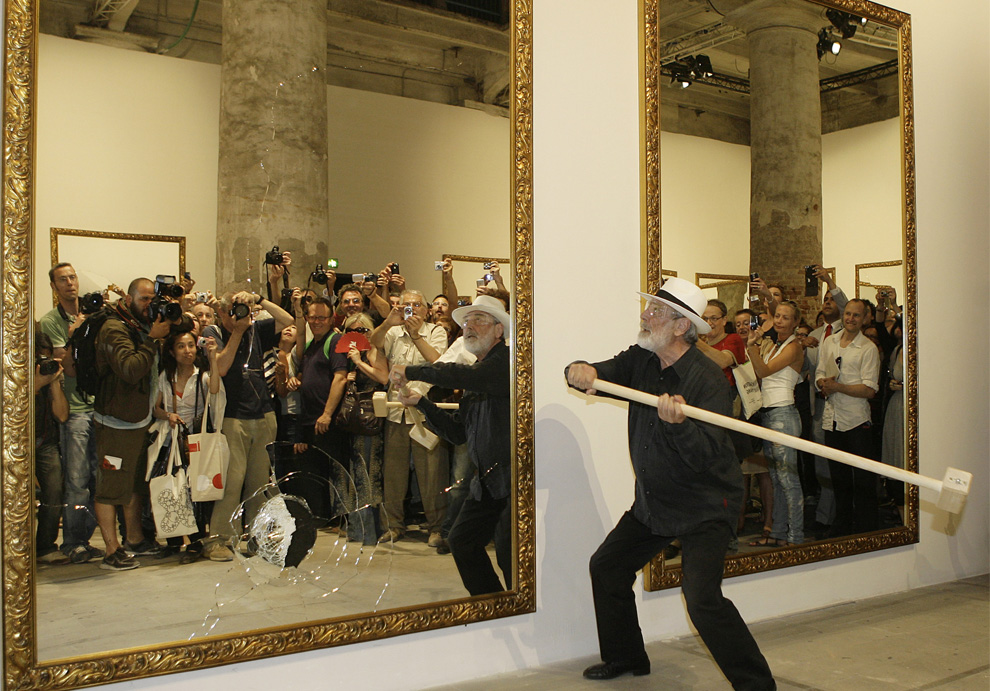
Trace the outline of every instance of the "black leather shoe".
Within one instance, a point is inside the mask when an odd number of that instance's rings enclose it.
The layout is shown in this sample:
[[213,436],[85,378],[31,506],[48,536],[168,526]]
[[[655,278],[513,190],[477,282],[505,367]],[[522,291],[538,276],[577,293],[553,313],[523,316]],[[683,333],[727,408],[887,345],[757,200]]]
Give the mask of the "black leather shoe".
[[637,677],[650,674],[650,663],[647,661],[641,663],[635,664],[611,662],[602,663],[591,666],[584,670],[583,675],[585,678],[593,680],[609,680],[630,673]]

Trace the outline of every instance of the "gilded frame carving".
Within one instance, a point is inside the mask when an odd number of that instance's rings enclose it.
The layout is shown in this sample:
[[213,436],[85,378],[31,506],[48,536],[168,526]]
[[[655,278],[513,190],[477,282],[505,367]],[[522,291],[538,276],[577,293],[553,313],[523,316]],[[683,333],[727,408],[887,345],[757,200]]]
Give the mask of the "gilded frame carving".
[[860,276],[862,269],[902,266],[904,261],[898,260],[891,260],[893,261],[878,262],[859,264],[854,265],[855,271],[855,276],[856,298],[861,297],[861,293],[860,288],[865,287],[881,287],[881,284],[874,284],[869,282],[861,281]]
[[[905,393],[906,427],[905,451],[906,469],[917,473],[918,467],[917,299],[916,210],[912,52],[910,15],[866,0],[809,0],[818,4],[839,9],[895,28],[898,32],[901,129],[905,285],[904,308],[904,332],[907,372]],[[850,537],[779,549],[752,555],[736,555],[726,559],[724,577],[744,575],[916,543],[919,538],[919,513],[918,487],[907,484],[904,526]],[[644,568],[644,588],[649,592],[681,585],[681,566],[665,568],[662,553]],[[647,101],[646,109],[660,109],[654,74],[644,74],[643,92]],[[658,249],[647,257],[647,265],[659,266],[660,227],[656,236],[643,241],[645,246]],[[657,45],[645,45],[644,52],[647,56],[659,49]],[[658,15],[645,18],[645,22],[658,22]],[[656,40],[657,33],[647,30],[645,35]],[[659,138],[659,120],[655,136]]]
[[513,439],[516,451],[515,590],[506,593],[386,611],[186,643],[131,649],[44,663],[37,661],[34,589],[32,471],[32,408],[29,392],[31,383],[32,308],[24,296],[32,295],[34,138],[37,8],[32,0],[4,0],[5,18],[3,114],[3,300],[0,335],[4,344],[2,379],[2,508],[4,677],[6,690],[78,688],[210,667],[528,613],[536,610],[533,375],[532,262],[532,156],[532,0],[513,0],[511,25],[513,90],[512,109],[513,264],[515,283],[515,360],[513,367],[516,412]]

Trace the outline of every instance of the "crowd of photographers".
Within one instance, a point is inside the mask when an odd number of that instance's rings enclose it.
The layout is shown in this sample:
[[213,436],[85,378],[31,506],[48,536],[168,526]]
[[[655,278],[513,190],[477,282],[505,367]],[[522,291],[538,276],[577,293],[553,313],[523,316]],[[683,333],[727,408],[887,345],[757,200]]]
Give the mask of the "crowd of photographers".
[[[766,284],[757,274],[750,275],[750,306],[730,316],[724,302],[710,300],[704,316],[712,331],[699,340],[699,348],[726,371],[727,383],[735,389],[742,374],[737,368],[749,362],[759,386],[761,407],[748,421],[787,434],[800,437],[903,468],[903,399],[902,314],[892,287],[877,287],[877,301],[848,299],[821,265],[805,267],[806,297],[819,296],[819,280],[826,285],[814,324],[808,324],[796,302],[785,299],[783,286]],[[766,467],[745,461],[757,451],[752,438],[734,435],[737,453],[747,472],[747,497],[752,475],[759,481],[762,528],[750,547],[780,547],[802,543],[811,536],[817,539],[836,537],[880,528],[880,504],[887,503],[903,517],[904,485],[833,461],[794,450],[783,444],[762,442]],[[815,520],[805,527],[805,506],[815,506]],[[745,418],[741,397],[737,395],[737,414]],[[737,529],[744,530],[746,504]]]
[[[471,364],[475,358],[459,344],[460,327],[450,318],[454,308],[471,300],[458,295],[450,259],[436,262],[444,289],[429,301],[424,293],[407,286],[396,261],[375,273],[338,276],[333,269],[317,266],[304,285],[290,285],[292,255],[275,247],[266,255],[267,293],[197,291],[190,275],[135,279],[112,303],[106,293],[79,294],[79,279],[72,265],[63,261],[48,272],[58,305],[39,320],[36,330],[36,472],[40,502],[36,548],[39,564],[99,561],[102,569],[135,569],[140,556],[162,557],[180,551],[182,564],[204,557],[229,562],[237,545],[252,552],[257,546],[239,540],[272,486],[305,499],[321,527],[366,544],[400,539],[416,524],[431,548],[448,553],[446,539],[475,470],[464,448],[429,440],[420,411],[397,404],[401,392],[389,382],[389,367],[446,361]],[[155,419],[199,431],[207,399],[211,400],[210,422],[226,437],[230,453],[223,499],[195,506],[198,531],[184,539],[157,540],[150,516],[146,475],[150,423]],[[508,303],[509,297],[496,262],[491,261],[472,290]],[[93,342],[93,363],[73,360],[76,343],[87,323],[101,323]],[[436,401],[456,401],[460,393],[417,382],[403,386]],[[384,421],[369,414],[372,393],[383,391],[392,404]],[[99,526],[105,550],[89,543]],[[97,381],[93,388],[81,385],[89,371]]]

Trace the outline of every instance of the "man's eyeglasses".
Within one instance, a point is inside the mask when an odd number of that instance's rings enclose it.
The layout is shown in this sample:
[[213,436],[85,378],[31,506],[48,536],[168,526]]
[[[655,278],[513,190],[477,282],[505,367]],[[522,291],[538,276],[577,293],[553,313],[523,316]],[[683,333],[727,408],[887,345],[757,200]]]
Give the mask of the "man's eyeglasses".
[[725,318],[725,317],[718,315],[720,316],[711,316],[703,317],[704,321],[708,323],[714,323],[719,321]]
[[308,321],[315,322],[324,322],[329,321],[332,317],[322,316],[315,316],[311,315],[306,317]]

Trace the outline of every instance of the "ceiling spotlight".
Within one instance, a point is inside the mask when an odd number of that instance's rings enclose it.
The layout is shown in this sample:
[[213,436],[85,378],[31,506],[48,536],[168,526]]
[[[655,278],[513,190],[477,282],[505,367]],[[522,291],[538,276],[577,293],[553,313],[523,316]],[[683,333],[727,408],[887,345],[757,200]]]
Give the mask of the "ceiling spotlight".
[[712,64],[708,56],[700,54],[695,57],[695,63],[694,72],[697,77],[702,78],[711,78],[714,74]]
[[671,84],[679,84],[681,88],[686,88],[690,86],[692,82],[692,80],[689,73],[678,71],[673,74],[671,80]]
[[825,53],[830,53],[837,56],[840,51],[841,45],[838,41],[834,40],[829,30],[824,27],[819,33],[819,40],[816,47],[819,61]]
[[848,39],[852,37],[860,26],[865,26],[867,20],[848,13],[833,9],[828,9],[825,14],[831,23],[840,33],[844,39]]

